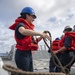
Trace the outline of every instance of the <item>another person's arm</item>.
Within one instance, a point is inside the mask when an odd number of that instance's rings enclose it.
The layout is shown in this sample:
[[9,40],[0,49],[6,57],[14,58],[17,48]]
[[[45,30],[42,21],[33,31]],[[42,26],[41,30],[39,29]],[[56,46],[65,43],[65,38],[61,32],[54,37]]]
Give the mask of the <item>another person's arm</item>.
[[68,35],[65,39],[64,44],[64,46],[58,50],[54,52],[55,54],[59,52],[64,52],[65,51],[70,47],[71,39]]

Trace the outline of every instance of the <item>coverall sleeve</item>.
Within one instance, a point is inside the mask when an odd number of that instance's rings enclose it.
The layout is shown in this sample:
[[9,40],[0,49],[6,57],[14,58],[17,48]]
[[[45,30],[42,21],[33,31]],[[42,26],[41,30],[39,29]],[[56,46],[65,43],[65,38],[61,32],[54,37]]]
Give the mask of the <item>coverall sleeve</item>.
[[70,47],[71,39],[68,35],[65,39],[64,44],[65,47],[68,48]]

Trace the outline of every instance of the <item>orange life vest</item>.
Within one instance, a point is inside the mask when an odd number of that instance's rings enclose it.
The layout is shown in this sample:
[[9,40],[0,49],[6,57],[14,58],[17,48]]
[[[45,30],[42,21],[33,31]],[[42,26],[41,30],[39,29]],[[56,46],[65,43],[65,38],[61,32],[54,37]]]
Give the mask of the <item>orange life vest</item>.
[[69,32],[65,33],[65,34],[62,38],[60,43],[60,47],[63,47],[64,45],[65,38],[68,36],[71,38],[70,48],[67,49],[70,50],[75,50],[75,32]]
[[60,49],[59,42],[60,44],[60,40],[54,40],[52,43],[52,51],[55,51]]
[[[27,50],[25,51],[30,50],[38,50],[38,44],[36,44],[32,43],[32,36],[26,36],[22,39],[18,39],[15,34],[15,40],[17,44],[16,43],[16,48],[20,50]],[[34,25],[33,24],[29,24],[27,21],[22,18],[17,18],[19,19],[16,19],[14,24],[9,27],[10,29],[15,30],[16,26],[20,23],[23,23],[25,27],[25,29],[28,29],[33,30],[34,29]]]

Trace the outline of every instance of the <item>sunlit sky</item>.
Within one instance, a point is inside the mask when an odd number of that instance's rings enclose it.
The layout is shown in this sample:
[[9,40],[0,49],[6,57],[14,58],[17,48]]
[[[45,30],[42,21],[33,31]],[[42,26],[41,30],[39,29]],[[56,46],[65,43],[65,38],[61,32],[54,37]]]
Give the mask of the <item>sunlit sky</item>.
[[45,30],[47,30],[51,32],[52,37],[53,41],[56,37],[60,37],[63,33],[62,33],[64,28],[66,25],[70,25],[73,29],[73,25],[75,25],[75,0],[0,0],[0,49],[1,49],[0,51],[10,50],[11,45],[15,44],[15,42],[13,36],[14,31],[8,29],[9,26],[14,23],[15,19],[20,16],[20,13],[23,8],[27,6],[32,7],[34,9],[37,16],[37,18],[34,22],[35,28],[36,31],[43,32]]

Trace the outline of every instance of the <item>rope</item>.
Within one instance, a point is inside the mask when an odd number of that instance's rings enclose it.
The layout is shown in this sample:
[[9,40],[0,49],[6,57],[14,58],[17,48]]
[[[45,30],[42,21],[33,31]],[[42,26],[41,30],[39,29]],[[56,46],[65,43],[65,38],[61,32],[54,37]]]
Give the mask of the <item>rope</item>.
[[[75,54],[71,61],[66,65],[65,66],[62,66],[61,62],[59,60],[58,57],[52,52],[52,48],[51,47],[52,47],[52,39],[50,40],[50,47],[45,40],[43,39],[47,47],[49,48],[50,51],[52,56],[52,59],[54,63],[58,67],[60,67],[62,69],[62,72],[66,74],[68,73],[69,74],[69,71],[68,68],[65,68],[71,65],[75,58]],[[44,31],[44,33],[48,33],[50,35],[51,38],[53,38],[51,37],[51,33],[49,31]],[[55,62],[55,59],[57,60],[58,64]],[[67,70],[67,73],[66,73]],[[54,59],[54,58],[56,58]]]
[[[47,47],[49,48],[50,51],[50,50],[53,58],[52,58],[54,63],[57,67],[60,67],[62,69],[62,72],[59,73],[55,73],[55,72],[52,73],[52,72],[28,72],[28,71],[24,71],[18,68],[16,68],[10,65],[5,64],[3,65],[3,69],[5,69],[6,71],[11,72],[11,74],[14,74],[14,75],[19,74],[19,75],[67,75],[67,74],[65,70],[67,70],[68,71],[68,69],[66,67],[69,66],[74,60],[75,59],[75,54],[72,60],[69,64],[65,65],[64,68],[60,62],[57,56],[53,53],[52,50],[51,50],[52,48],[51,48],[51,45],[52,45],[52,39],[50,40],[50,48],[44,39],[43,39]],[[50,36],[51,36],[51,33],[49,31],[45,31],[45,33],[49,33]],[[55,62],[55,59],[57,60],[58,64]],[[54,58],[56,58],[54,59]],[[62,72],[64,72],[62,73]],[[59,65],[58,65],[59,64]]]
[[3,69],[8,70],[6,71],[11,72],[11,74],[17,75],[15,74],[24,75],[67,75],[63,73],[56,73],[44,72],[30,72],[24,71],[20,69],[14,67],[10,65],[4,64],[3,67]]

